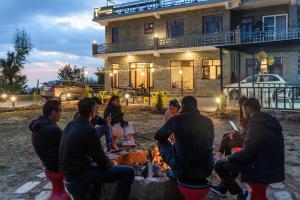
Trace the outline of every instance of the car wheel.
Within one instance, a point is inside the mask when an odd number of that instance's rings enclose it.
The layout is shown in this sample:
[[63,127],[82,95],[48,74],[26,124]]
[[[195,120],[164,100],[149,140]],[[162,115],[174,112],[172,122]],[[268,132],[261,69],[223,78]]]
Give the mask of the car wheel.
[[238,100],[239,98],[239,92],[236,90],[232,90],[229,95],[230,100]]
[[67,95],[65,94],[61,94],[60,97],[60,101],[64,102],[65,101],[67,100]]

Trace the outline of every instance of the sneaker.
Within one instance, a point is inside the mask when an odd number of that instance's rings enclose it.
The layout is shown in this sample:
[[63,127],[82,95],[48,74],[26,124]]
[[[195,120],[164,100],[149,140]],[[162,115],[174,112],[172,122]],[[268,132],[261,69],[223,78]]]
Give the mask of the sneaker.
[[213,184],[211,187],[211,191],[217,194],[222,198],[227,198],[227,189],[222,185],[214,186]]
[[251,197],[249,191],[244,191],[242,194],[238,195],[237,196],[237,200],[251,200]]

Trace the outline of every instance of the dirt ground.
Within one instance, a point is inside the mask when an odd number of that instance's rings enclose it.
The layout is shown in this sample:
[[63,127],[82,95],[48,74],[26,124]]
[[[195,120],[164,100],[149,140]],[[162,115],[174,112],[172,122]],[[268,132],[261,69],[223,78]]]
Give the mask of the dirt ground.
[[[43,170],[42,166],[33,150],[31,143],[31,134],[28,128],[29,123],[41,113],[41,109],[36,109],[32,110],[21,110],[17,111],[0,113],[0,199],[7,199],[7,196],[15,190],[19,186],[31,180],[35,175]],[[284,128],[285,141],[286,145],[286,177],[285,186],[295,199],[300,199],[300,123],[283,121],[282,124]],[[155,132],[163,123],[163,115],[153,113],[142,107],[138,107],[133,107],[125,108],[126,114],[126,119],[132,123],[136,131],[136,140],[140,147],[137,148],[146,149],[155,144],[153,137]],[[212,118],[215,126],[215,150],[223,133],[230,130],[227,120],[218,119],[212,115],[206,113],[204,114]],[[58,125],[63,129],[72,118],[76,110],[76,105],[64,105],[62,118]]]

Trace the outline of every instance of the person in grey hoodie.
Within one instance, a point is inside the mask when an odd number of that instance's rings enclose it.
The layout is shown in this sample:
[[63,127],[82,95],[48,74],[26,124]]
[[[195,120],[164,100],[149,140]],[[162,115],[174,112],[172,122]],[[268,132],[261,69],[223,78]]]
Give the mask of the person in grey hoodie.
[[55,172],[59,172],[59,164],[58,160],[59,154],[59,148],[62,135],[62,131],[56,123],[60,120],[61,116],[62,109],[61,104],[58,100],[49,100],[44,104],[43,109],[43,115],[34,120],[30,123],[29,128],[32,133],[32,143],[35,151],[42,162],[47,172],[48,171]]

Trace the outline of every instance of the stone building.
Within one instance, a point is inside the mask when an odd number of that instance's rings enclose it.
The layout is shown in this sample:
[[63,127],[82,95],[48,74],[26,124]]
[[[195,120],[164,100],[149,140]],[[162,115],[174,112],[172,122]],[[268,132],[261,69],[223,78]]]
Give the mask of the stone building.
[[[105,60],[105,88],[109,89],[113,87],[120,88],[131,86],[137,88],[142,86],[156,90],[169,91],[172,95],[187,94],[198,96],[213,96],[218,94],[224,86],[241,80],[256,73],[268,73],[279,74],[291,84],[300,83],[300,17],[299,0],[154,0],[141,0],[128,3],[103,7],[94,9],[94,21],[105,27],[105,44],[93,44],[93,55]],[[260,52],[267,56],[262,59],[257,59]]]

